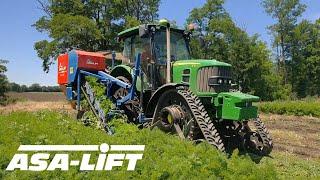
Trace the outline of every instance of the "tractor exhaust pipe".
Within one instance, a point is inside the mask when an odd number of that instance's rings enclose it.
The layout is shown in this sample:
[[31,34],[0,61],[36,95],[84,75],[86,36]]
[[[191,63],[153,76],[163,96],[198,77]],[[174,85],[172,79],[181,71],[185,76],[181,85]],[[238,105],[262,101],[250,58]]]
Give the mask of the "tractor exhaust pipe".
[[167,49],[167,60],[166,65],[167,63],[166,74],[166,83],[171,83],[171,49],[170,44],[171,46],[170,37],[170,25],[169,21],[165,19],[161,19],[160,21],[159,19],[159,24],[166,27],[166,39],[167,45],[166,43]]
[[166,33],[167,43],[167,62],[166,77],[166,81],[167,83],[171,83],[171,49],[170,34],[170,23],[167,23]]

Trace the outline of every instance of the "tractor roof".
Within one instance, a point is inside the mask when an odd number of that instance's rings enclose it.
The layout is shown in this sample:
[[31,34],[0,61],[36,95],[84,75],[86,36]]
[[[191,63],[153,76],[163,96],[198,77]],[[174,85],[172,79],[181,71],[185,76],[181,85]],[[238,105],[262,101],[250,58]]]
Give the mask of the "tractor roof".
[[[129,37],[133,35],[139,34],[139,26],[135,26],[135,27],[130,28],[123,31],[119,33],[118,32],[118,37],[119,39],[123,39],[127,37]],[[166,27],[166,26],[158,24],[147,24],[147,26],[155,26],[160,29],[165,29]],[[175,31],[179,33],[183,33],[184,31],[184,30],[176,28],[170,28],[170,30]]]

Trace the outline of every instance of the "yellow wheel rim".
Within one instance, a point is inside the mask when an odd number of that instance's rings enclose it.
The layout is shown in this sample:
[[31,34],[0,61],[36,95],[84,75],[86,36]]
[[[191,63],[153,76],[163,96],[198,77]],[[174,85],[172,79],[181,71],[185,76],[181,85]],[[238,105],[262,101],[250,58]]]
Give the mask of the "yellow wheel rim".
[[167,117],[168,122],[171,124],[173,123],[173,118],[171,114],[169,113]]

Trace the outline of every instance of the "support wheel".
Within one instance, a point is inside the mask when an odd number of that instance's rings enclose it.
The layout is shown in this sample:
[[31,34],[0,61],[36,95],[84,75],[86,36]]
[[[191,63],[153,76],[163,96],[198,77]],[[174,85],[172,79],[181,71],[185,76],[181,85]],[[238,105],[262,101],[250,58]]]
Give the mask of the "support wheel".
[[[139,99],[136,95],[135,98],[133,100],[129,101],[122,107],[121,107],[125,112],[126,116],[127,115],[129,122],[132,122],[137,123],[137,118],[139,114],[140,109],[139,106]],[[114,100],[117,101],[115,100],[121,99],[127,95],[128,95],[128,89],[127,89],[120,87],[115,87],[112,91]],[[125,77],[121,76],[118,76],[117,79],[118,79],[129,84],[131,84],[129,80]]]
[[264,124],[260,119],[261,118],[255,118],[253,121],[254,125],[256,129],[255,131],[251,131],[251,130],[246,122],[244,125],[245,130],[246,128],[246,132],[244,136],[244,146],[246,150],[255,154],[262,156],[266,156],[270,154],[272,150],[273,146],[272,138]]

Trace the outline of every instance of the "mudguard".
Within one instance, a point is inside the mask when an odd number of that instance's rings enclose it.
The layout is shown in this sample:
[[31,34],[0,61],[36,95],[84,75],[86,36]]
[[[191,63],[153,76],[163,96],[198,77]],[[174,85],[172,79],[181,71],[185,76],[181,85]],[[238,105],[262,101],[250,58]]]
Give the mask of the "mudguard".
[[173,89],[180,88],[178,87],[185,88],[190,86],[188,84],[178,83],[168,83],[158,88],[153,94],[148,102],[145,112],[145,113],[147,117],[152,116],[159,99],[162,94],[168,90]]
[[[132,82],[133,70],[134,69],[129,66],[125,65],[120,65],[116,66],[114,69],[113,68],[110,74],[111,75],[114,77],[122,76],[126,78],[131,82]],[[140,75],[139,77],[137,77],[136,89],[140,92],[141,90],[141,80]],[[147,87],[147,83],[148,81],[146,77],[144,75],[144,87]]]

